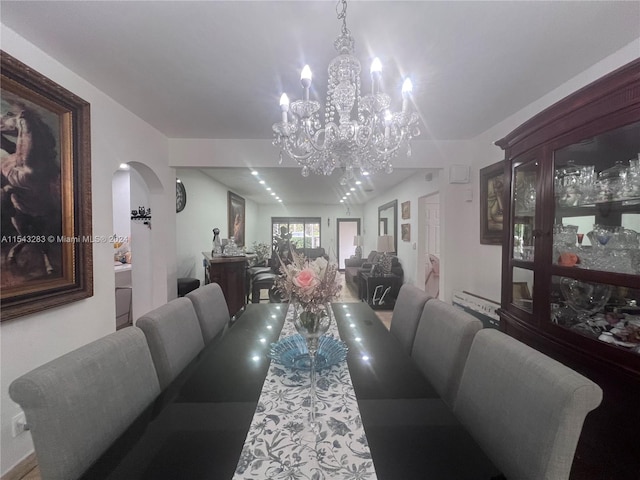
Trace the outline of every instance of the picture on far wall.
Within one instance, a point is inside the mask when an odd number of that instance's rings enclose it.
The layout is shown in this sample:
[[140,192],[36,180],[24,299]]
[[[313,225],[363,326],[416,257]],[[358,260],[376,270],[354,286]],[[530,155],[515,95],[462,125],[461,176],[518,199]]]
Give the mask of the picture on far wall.
[[0,275],[1,308],[0,318],[4,321],[93,296],[92,242],[114,242],[106,237],[92,238],[91,211],[90,104],[3,51],[0,55],[1,62],[0,101],[2,130],[0,155],[2,168],[1,231],[2,235]]
[[503,233],[503,217],[504,187],[504,161],[480,169],[480,244],[498,245],[502,243]]
[[411,233],[411,224],[407,223],[408,224],[401,224],[401,237],[403,241],[408,242],[410,241]]
[[401,213],[402,219],[410,219],[410,201],[406,201],[408,202],[403,202],[401,205]]
[[245,242],[245,199],[242,197],[228,190],[228,237],[234,237],[235,243],[240,247],[244,246]]

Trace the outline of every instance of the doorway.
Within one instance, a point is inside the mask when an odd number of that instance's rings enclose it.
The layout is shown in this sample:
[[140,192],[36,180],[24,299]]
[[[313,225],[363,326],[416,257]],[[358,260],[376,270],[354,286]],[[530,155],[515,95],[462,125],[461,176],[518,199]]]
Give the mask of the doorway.
[[420,285],[423,281],[424,288],[426,293],[435,298],[439,298],[440,286],[440,204],[439,193],[435,193],[420,198],[419,208],[420,224],[419,247],[418,258],[423,260],[424,267],[419,268],[417,274],[417,279]]
[[338,266],[340,271],[343,271],[345,267],[345,260],[355,254],[356,246],[356,238],[354,237],[360,236],[360,219],[346,218],[337,218],[337,240],[336,238]]

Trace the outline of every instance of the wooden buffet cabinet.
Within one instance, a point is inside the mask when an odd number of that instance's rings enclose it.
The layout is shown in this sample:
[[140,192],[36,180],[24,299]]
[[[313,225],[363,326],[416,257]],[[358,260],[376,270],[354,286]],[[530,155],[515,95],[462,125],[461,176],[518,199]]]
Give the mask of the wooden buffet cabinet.
[[638,164],[640,160],[640,59],[637,59],[558,102],[523,124],[496,144],[505,150],[503,266],[500,319],[504,331],[579,371],[600,385],[604,392],[603,404],[586,418],[571,478],[640,478],[640,196]]
[[205,259],[205,284],[212,283],[218,283],[223,291],[229,310],[231,316],[236,315],[245,305],[246,294],[245,291],[245,280],[247,261],[247,257],[243,256],[232,257],[212,256],[210,252],[202,252]]

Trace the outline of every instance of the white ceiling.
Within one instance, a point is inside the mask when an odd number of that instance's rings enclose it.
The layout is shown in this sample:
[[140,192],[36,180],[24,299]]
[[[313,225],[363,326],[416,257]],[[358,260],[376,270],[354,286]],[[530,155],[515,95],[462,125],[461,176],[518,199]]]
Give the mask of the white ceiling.
[[[323,98],[328,61],[334,56],[333,41],[341,29],[333,1],[1,1],[1,22],[75,72],[170,138],[271,139],[271,125],[279,119],[278,99],[284,90],[293,98],[300,98],[299,69],[308,62],[314,73],[312,96]],[[410,75],[414,84],[413,100],[423,122],[421,139],[471,139],[640,36],[640,1],[368,1],[350,1],[346,20],[363,66],[363,91],[369,89],[368,66],[374,55],[382,58],[386,88],[399,107],[402,76]],[[299,188],[306,183],[289,182],[281,188]],[[274,147],[274,168],[279,157]]]

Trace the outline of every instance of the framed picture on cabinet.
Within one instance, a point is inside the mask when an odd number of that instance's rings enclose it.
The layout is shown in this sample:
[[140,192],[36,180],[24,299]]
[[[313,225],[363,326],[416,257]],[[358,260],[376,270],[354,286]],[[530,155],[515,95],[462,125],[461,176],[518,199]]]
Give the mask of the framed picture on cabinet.
[[244,246],[245,242],[245,199],[242,197],[230,191],[228,193],[228,225],[229,237],[234,237],[235,243],[240,247]]
[[501,161],[480,170],[480,243],[490,245],[502,245],[503,229],[504,181],[504,161]]
[[2,196],[0,200],[2,228],[0,279],[1,302],[0,319],[4,321],[93,296],[92,245],[93,241],[108,242],[107,238],[91,237],[91,211],[90,104],[3,51],[0,55],[1,78],[0,85],[0,106],[2,118],[1,149]]
[[403,202],[401,205],[401,213],[402,219],[410,219],[410,201],[406,201],[408,202]]

